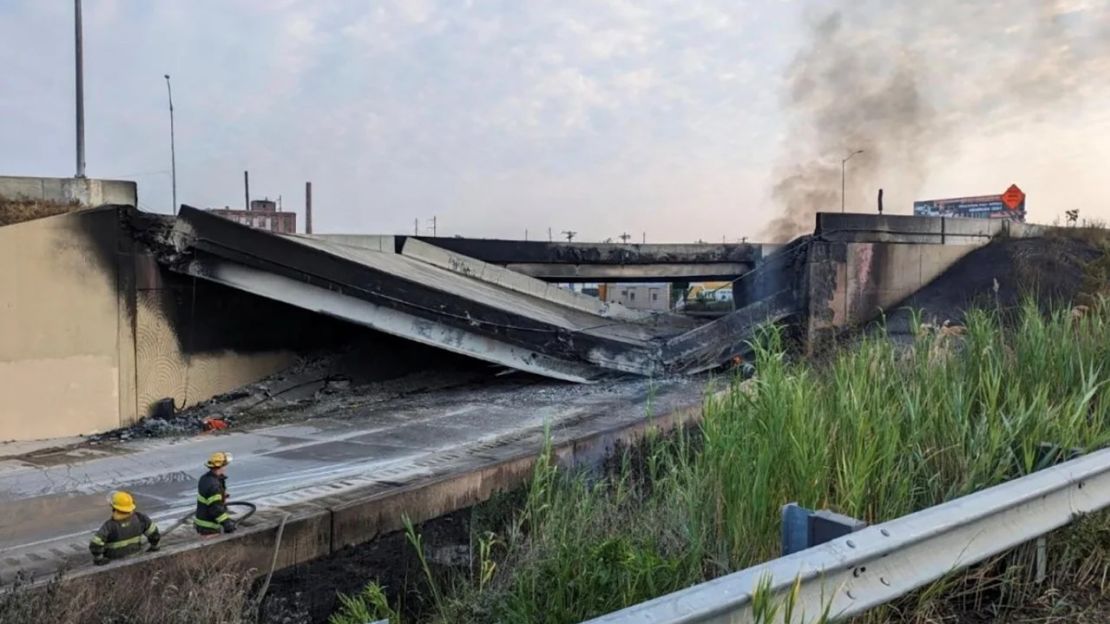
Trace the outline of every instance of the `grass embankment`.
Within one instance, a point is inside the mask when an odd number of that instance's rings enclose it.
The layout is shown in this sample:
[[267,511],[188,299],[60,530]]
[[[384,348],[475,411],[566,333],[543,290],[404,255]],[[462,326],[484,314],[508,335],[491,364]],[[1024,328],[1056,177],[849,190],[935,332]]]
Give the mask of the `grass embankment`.
[[[392,622],[576,622],[778,556],[780,506],[787,502],[832,509],[876,524],[1035,471],[1044,462],[1042,443],[1092,450],[1110,441],[1110,306],[1065,311],[1045,317],[1030,303],[1003,329],[998,313],[972,312],[964,328],[924,328],[910,347],[897,347],[881,337],[868,338],[817,366],[790,359],[777,334],[770,331],[758,345],[758,378],[733,385],[724,399],[708,402],[699,432],[651,440],[606,477],[563,474],[547,462],[538,468],[520,510],[497,533],[475,530],[471,568],[446,575],[429,571],[420,588],[381,588],[372,583],[362,595],[349,597],[331,621],[344,624],[388,616]],[[1019,553],[966,573],[866,616],[871,621],[919,621],[964,609],[990,614],[1026,606],[1052,585],[1027,585],[1026,558]],[[1093,582],[1098,597],[1110,566],[1110,532],[1103,518],[1053,536],[1050,570],[1072,588]],[[412,544],[422,553],[418,534],[411,532]]]

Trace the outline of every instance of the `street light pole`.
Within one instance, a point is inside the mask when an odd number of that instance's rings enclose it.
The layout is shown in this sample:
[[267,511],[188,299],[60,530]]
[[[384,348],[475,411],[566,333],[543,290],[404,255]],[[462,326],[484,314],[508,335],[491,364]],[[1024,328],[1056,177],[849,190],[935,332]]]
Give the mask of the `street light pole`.
[[171,143],[171,173],[172,195],[172,207],[171,205],[172,214],[176,214],[178,205],[176,198],[176,174],[175,151],[174,124],[174,112],[172,98],[172,91],[169,73],[165,74],[164,77],[166,81],[169,106]]
[[842,160],[842,193],[841,191],[842,208],[841,212],[845,213],[845,194],[846,166],[846,162],[854,156],[863,152],[863,149],[854,151]]
[[75,65],[76,117],[76,178],[85,178],[84,112],[83,99],[83,45],[82,22],[82,5],[81,0],[75,0]]

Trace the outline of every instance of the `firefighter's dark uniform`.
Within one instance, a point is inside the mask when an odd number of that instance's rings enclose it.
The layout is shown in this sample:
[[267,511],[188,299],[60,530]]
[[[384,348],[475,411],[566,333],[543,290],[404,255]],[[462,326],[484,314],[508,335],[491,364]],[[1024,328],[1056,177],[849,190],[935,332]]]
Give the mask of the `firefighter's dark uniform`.
[[146,515],[136,511],[130,514],[115,514],[98,529],[91,540],[89,547],[96,563],[104,563],[108,561],[124,558],[141,552],[144,536],[153,549],[157,549],[160,536],[157,525]]
[[231,532],[235,530],[235,524],[228,514],[227,507],[226,477],[217,475],[210,471],[199,478],[197,504],[194,523],[197,532],[203,535],[218,534],[222,531]]

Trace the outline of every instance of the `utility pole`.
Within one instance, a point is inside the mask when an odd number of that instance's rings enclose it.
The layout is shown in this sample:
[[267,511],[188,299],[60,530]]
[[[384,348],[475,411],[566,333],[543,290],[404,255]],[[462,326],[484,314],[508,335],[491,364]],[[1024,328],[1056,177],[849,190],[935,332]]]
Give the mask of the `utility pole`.
[[563,231],[561,232],[566,238],[568,243],[573,241],[574,236],[578,233],[574,231]]
[[528,241],[528,230],[526,227],[524,234],[524,241]]
[[642,243],[645,244],[646,244],[646,232],[643,232],[642,235]]
[[625,232],[620,235],[617,237],[621,239],[623,243],[627,244],[630,239],[631,239],[631,235],[626,232]]
[[249,188],[249,172],[245,170],[244,175],[245,205],[243,209],[248,210],[250,209]]
[[85,178],[84,106],[83,97],[83,53],[82,4],[81,0],[75,0],[75,80],[76,102],[76,178]]
[[842,160],[842,193],[841,191],[842,208],[841,212],[845,213],[845,191],[846,169],[846,162],[856,155],[863,153],[862,149],[852,152]]
[[174,121],[174,113],[171,84],[169,74],[164,74],[166,82],[169,106],[171,146],[171,168],[172,202],[172,214],[177,214],[178,206],[176,196],[176,175],[175,152]]
[[414,218],[414,236],[419,236],[419,229],[418,218]]
[[553,242],[552,231],[550,227],[548,228],[549,242]]
[[432,232],[432,236],[437,238],[437,218],[438,217],[434,216],[431,218],[432,224],[431,228]]

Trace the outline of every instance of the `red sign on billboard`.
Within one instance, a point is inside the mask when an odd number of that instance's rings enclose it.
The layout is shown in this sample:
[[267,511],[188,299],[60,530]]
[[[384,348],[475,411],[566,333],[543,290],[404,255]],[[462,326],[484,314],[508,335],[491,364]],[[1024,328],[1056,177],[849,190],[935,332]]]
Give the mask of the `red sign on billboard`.
[[1012,184],[1001,196],[1003,202],[1009,210],[1015,210],[1024,202],[1025,196],[1024,192],[1015,184]]

